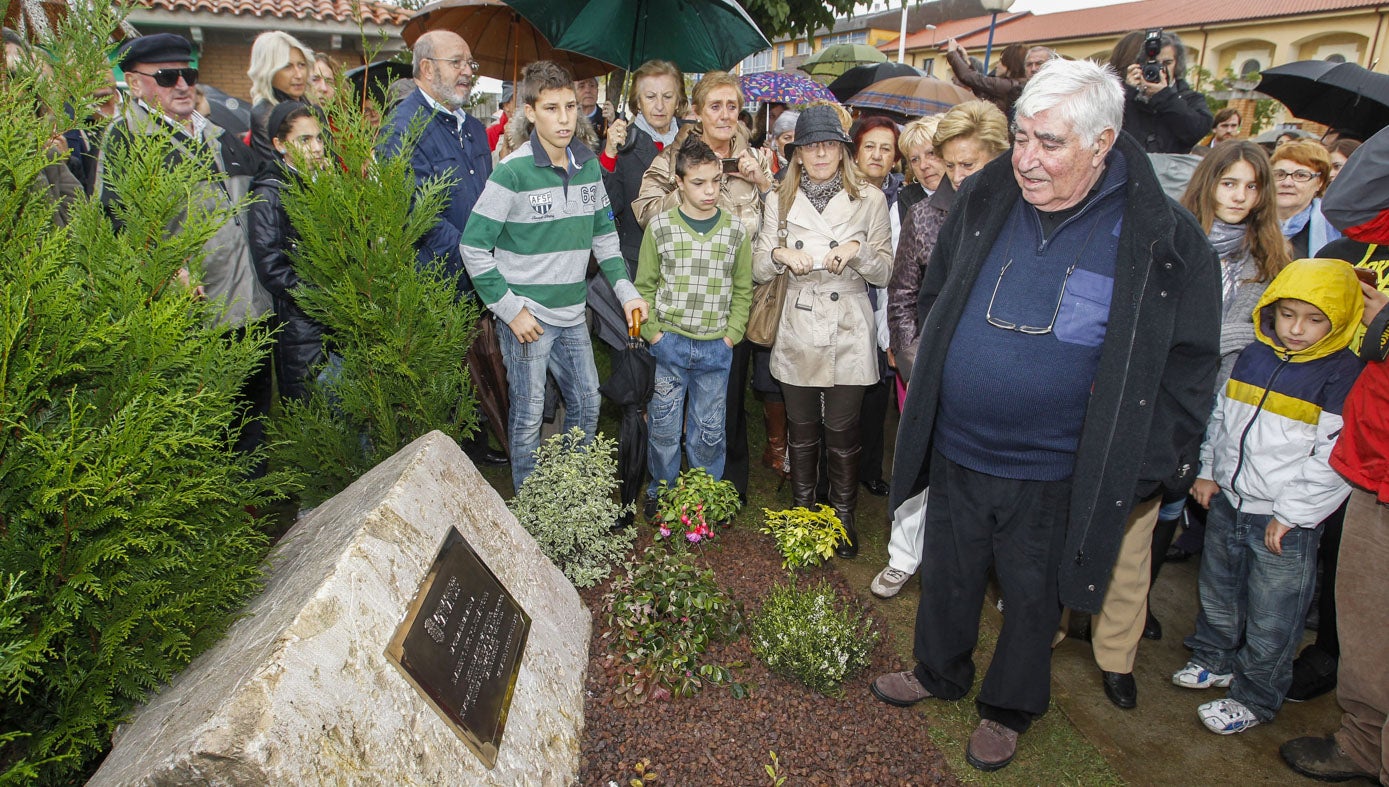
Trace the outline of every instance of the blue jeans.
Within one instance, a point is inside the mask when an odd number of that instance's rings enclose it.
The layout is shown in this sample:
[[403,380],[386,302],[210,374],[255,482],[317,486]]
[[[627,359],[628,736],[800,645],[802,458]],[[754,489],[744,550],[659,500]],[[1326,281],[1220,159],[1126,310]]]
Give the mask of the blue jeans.
[[507,325],[499,325],[497,332],[507,374],[510,407],[508,428],[514,488],[518,491],[535,466],[534,451],[539,447],[545,400],[546,372],[554,374],[566,406],[564,425],[565,432],[577,426],[585,433],[587,442],[596,431],[600,404],[598,377],[586,324],[562,327],[541,323],[544,332],[535,342],[521,343]]
[[1282,556],[1271,553],[1264,544],[1265,530],[1272,516],[1237,512],[1220,491],[1211,498],[1199,579],[1200,608],[1195,633],[1185,640],[1192,649],[1191,661],[1217,674],[1234,673],[1229,696],[1245,705],[1263,722],[1271,721],[1281,707],[1292,680],[1292,666],[1314,590],[1317,549],[1322,529],[1293,528],[1282,538]]
[[725,419],[728,381],[732,359],[732,350],[723,339],[698,340],[672,332],[665,332],[657,343],[651,346],[651,353],[657,362],[654,393],[648,409],[650,420],[648,465],[652,478],[648,494],[654,496],[661,480],[673,484],[681,469],[680,445],[683,422],[688,466],[703,468],[716,479],[722,479],[725,461]]

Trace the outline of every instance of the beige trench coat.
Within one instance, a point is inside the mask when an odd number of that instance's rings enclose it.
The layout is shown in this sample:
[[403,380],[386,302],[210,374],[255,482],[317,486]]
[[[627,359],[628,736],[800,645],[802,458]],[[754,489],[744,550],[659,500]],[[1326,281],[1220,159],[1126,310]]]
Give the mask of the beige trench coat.
[[780,207],[776,193],[768,195],[761,225],[754,247],[754,279],[761,284],[776,275],[790,276],[786,298],[771,356],[771,373],[776,380],[797,386],[870,385],[879,379],[875,324],[867,286],[885,286],[891,277],[893,255],[890,222],[885,198],[881,190],[864,183],[856,200],[843,190],[834,196],[821,214],[799,190],[787,215],[787,246],[806,252],[819,261],[836,245],[859,240],[860,250],[839,275],[820,270],[800,277],[772,261],[772,250],[780,245],[777,238]]
[[[690,134],[702,134],[702,124],[693,123],[682,127],[673,143],[665,147],[652,163],[643,176],[638,195],[632,203],[632,210],[643,229],[654,216],[680,204],[680,198],[675,175],[675,156],[680,146]],[[751,237],[756,237],[762,217],[762,195],[755,184],[744,179],[726,176],[717,204],[719,208],[737,217]],[[744,131],[740,126],[732,141],[732,153],[734,157],[747,148],[756,159],[763,175],[769,182],[773,182],[767,151],[749,147]]]

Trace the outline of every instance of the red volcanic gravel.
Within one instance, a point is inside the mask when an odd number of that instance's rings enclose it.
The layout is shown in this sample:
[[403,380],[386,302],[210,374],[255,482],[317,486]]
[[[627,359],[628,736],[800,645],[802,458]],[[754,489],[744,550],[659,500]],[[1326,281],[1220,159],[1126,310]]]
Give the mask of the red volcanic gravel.
[[[662,785],[752,785],[769,783],[763,766],[770,763],[769,751],[776,751],[787,785],[915,785],[958,784],[929,738],[926,720],[916,711],[888,706],[870,695],[869,682],[880,673],[908,668],[889,648],[881,619],[874,622],[882,635],[869,668],[845,681],[843,698],[827,698],[794,681],[775,676],[752,654],[746,633],[735,642],[715,643],[705,655],[705,663],[746,664],[735,671],[738,680],[750,687],[750,696],[738,701],[724,686],[708,686],[696,696],[665,701],[653,699],[638,707],[616,708],[611,702],[618,674],[603,635],[608,629],[600,611],[607,583],[580,592],[595,616],[587,677],[580,777],[581,784],[607,787],[610,781],[624,787],[637,775],[632,765],[645,758],[658,777],[646,783]],[[742,523],[720,531],[710,546],[695,550],[704,565],[713,569],[723,590],[744,604],[747,620],[757,611],[768,588],[788,578],[771,538]],[[827,566],[803,573],[809,581],[823,578],[867,615],[870,609],[855,597],[842,577]],[[637,545],[638,552],[651,542],[645,535]]]

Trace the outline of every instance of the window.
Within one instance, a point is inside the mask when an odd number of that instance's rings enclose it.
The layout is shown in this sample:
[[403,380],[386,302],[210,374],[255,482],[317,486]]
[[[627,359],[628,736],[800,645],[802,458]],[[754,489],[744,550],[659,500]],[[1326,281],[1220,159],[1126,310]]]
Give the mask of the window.
[[1344,63],[1348,61],[1343,54],[1335,53],[1324,58],[1325,62],[1338,63]]
[[1256,59],[1251,58],[1244,61],[1240,68],[1240,76],[1250,76],[1261,72],[1263,68],[1261,63]]
[[772,70],[772,60],[773,50],[768,49],[756,53],[746,58],[742,62],[742,72],[746,74],[761,72]]
[[837,44],[867,44],[867,30],[861,30],[829,36],[826,36],[821,39],[821,49]]
[[798,41],[796,47],[796,55],[799,56],[809,55],[812,50],[811,44],[806,41]]

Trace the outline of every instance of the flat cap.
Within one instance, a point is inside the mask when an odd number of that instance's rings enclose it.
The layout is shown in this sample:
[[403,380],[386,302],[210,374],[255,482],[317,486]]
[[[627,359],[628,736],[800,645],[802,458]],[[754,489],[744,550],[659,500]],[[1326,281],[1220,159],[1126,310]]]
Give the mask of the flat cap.
[[144,63],[186,62],[193,60],[193,51],[191,43],[181,36],[170,33],[159,33],[136,37],[126,42],[118,51],[118,63],[122,70],[128,69],[131,64]]

